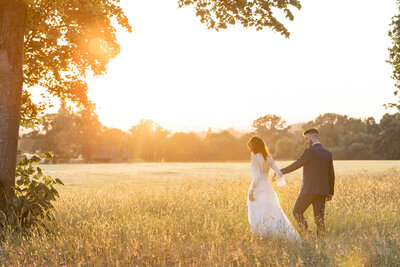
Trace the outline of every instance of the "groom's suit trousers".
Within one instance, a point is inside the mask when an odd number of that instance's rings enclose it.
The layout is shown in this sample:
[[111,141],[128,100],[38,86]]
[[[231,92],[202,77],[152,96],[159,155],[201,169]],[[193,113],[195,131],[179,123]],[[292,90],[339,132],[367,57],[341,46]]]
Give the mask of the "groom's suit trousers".
[[308,232],[308,226],[303,214],[307,208],[311,205],[313,206],[314,218],[315,222],[317,226],[317,235],[323,234],[325,230],[324,220],[324,216],[326,197],[325,195],[300,194],[296,202],[293,210],[293,214],[300,227],[304,231]]

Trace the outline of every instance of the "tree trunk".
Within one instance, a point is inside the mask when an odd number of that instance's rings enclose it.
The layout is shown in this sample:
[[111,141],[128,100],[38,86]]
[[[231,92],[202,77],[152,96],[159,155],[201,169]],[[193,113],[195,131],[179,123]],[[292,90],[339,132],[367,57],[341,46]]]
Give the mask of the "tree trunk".
[[[18,141],[20,117],[22,86],[23,86],[23,72],[22,68],[24,53],[24,32],[25,14],[26,10],[24,4],[17,0],[0,0],[0,179],[1,185],[0,189],[4,191],[7,196],[12,196],[15,183],[15,171],[17,156]],[[0,205],[4,206],[4,199],[1,199]]]

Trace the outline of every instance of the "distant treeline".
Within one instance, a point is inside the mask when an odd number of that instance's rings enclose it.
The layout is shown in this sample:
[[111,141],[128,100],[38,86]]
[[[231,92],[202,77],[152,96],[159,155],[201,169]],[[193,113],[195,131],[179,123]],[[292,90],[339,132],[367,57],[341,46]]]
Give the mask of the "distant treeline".
[[303,124],[289,125],[280,117],[275,115],[266,115],[255,120],[252,125],[254,132],[240,133],[230,129],[217,132],[208,131],[204,133],[186,132],[180,132],[172,133],[151,120],[142,120],[139,125],[132,126],[128,133],[115,128],[109,128],[102,125],[95,114],[84,110],[76,113],[63,105],[57,114],[45,114],[41,128],[22,135],[20,141],[20,149],[22,153],[36,153],[49,150],[55,154],[55,162],[69,162],[76,159],[86,162],[123,162],[146,161],[150,162],[189,161],[239,161],[248,160],[250,155],[246,145],[250,137],[254,135],[259,135],[266,141],[271,152],[276,159],[294,159],[300,156],[305,147],[302,135],[303,130],[315,126],[320,132],[321,143],[332,151],[335,159],[348,160],[377,159],[400,159],[400,112],[393,114],[385,114],[378,124],[373,118],[363,119],[352,118],[346,115],[327,113],[319,116],[314,120]]

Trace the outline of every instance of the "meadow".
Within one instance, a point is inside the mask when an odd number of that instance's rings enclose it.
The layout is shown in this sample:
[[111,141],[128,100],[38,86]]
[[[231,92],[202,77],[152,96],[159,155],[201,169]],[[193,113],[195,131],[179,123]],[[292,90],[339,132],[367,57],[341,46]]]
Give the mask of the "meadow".
[[[46,223],[48,230],[34,229],[30,235],[7,234],[0,246],[0,265],[7,266],[200,266],[395,266],[400,264],[400,161],[335,161],[336,181],[336,192],[333,200],[327,204],[326,213],[327,235],[321,238],[312,237],[304,240],[301,246],[284,240],[254,237],[251,233],[247,218],[246,196],[250,181],[249,162],[237,163],[154,163],[63,165],[42,165],[44,172],[62,180],[66,185],[57,187],[61,197],[55,202],[56,221]],[[274,185],[283,209],[298,230],[291,212],[299,191],[302,171],[298,171],[285,176],[288,186],[279,188]],[[312,231],[316,232],[311,207],[305,214]],[[276,164],[283,168],[288,162],[281,162]]]

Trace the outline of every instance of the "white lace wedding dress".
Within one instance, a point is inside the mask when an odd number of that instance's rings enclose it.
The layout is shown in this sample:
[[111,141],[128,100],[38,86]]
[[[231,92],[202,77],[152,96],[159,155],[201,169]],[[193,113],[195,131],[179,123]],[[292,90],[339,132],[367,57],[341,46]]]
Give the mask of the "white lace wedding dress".
[[248,209],[248,217],[252,232],[257,235],[262,235],[266,237],[280,237],[292,240],[300,240],[299,234],[297,232],[293,227],[280,206],[279,200],[268,179],[269,171],[271,167],[280,177],[282,174],[270,155],[266,161],[260,152],[251,157],[252,162],[250,168],[252,175],[252,181],[250,186],[250,190],[254,189],[254,201],[250,201],[247,197]]

